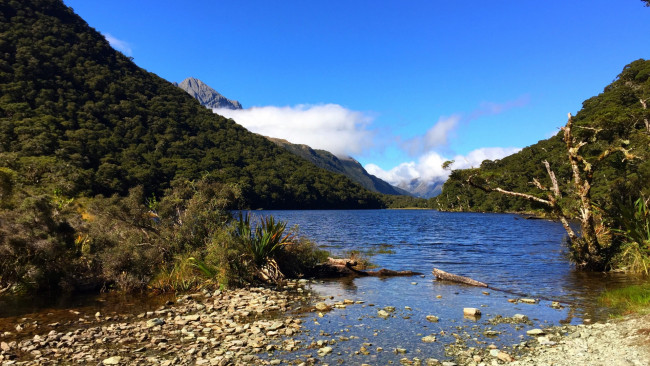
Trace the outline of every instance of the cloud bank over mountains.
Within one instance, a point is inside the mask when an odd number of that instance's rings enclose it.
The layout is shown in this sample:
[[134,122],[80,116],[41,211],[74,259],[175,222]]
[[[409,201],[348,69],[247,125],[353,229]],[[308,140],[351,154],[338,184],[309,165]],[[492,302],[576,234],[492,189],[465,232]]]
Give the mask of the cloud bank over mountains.
[[232,119],[249,130],[256,133],[266,136],[285,139],[294,144],[306,144],[313,148],[326,150],[338,156],[359,154],[375,145],[373,141],[375,132],[368,128],[372,121],[371,117],[361,112],[350,110],[336,104],[325,104],[321,105],[303,105],[280,107],[273,106],[255,107],[240,110],[218,109],[212,110],[216,113]]
[[[374,164],[368,164],[364,167],[369,173],[393,185],[398,186],[416,179],[432,182],[438,182],[446,180],[453,169],[463,169],[481,166],[480,165],[483,160],[496,160],[515,153],[521,150],[521,148],[513,148],[487,147],[477,149],[470,152],[466,155],[457,155],[451,158],[447,158],[434,151],[427,152],[421,156],[415,161],[405,162],[389,170],[384,170]],[[455,160],[448,171],[442,168],[443,163],[449,160]]]
[[[519,147],[484,147],[478,148],[464,155],[446,156],[438,151],[448,149],[449,142],[460,125],[469,123],[484,116],[500,114],[512,108],[524,106],[530,101],[527,95],[504,103],[482,103],[477,109],[465,114],[458,113],[450,116],[442,116],[423,134],[408,139],[396,138],[388,142],[379,142],[379,131],[372,128],[373,117],[366,113],[351,110],[336,104],[302,105],[280,107],[274,106],[256,107],[238,110],[226,109],[213,109],[214,112],[230,118],[251,131],[266,136],[285,139],[294,144],[305,144],[315,149],[327,150],[338,156],[358,155],[366,153],[371,149],[384,149],[390,144],[395,145],[414,160],[404,162],[386,171],[376,164],[368,164],[364,167],[368,172],[396,186],[403,186],[414,180],[426,182],[441,182],[447,180],[451,169],[461,169],[477,167],[486,159],[496,160],[520,151]],[[443,169],[442,164],[449,160],[454,160],[450,170]]]

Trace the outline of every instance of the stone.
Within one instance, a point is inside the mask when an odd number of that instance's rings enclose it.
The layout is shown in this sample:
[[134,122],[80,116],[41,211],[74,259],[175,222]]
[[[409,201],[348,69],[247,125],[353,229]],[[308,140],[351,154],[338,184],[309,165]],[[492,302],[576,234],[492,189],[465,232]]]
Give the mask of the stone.
[[321,348],[318,351],[319,356],[323,356],[328,354],[332,352],[332,347],[326,346]]
[[432,322],[438,322],[439,320],[439,318],[437,316],[433,315],[427,315],[426,318],[427,321]]
[[122,357],[118,356],[113,356],[103,360],[102,363],[104,365],[117,365],[121,363]]
[[500,360],[504,362],[512,362],[513,360],[513,359],[508,353],[501,351],[499,351],[496,357]]
[[389,313],[384,310],[379,310],[377,313],[377,314],[380,318],[384,318],[385,319],[389,317],[390,315]]
[[469,316],[473,316],[473,317],[481,315],[481,313],[480,309],[474,308],[464,308],[463,311],[464,315]]
[[525,322],[529,320],[527,316],[523,314],[516,314],[513,316],[513,320],[514,319],[521,322]]
[[536,304],[537,302],[537,300],[535,299],[526,298],[522,298],[518,300],[520,301],[519,302],[527,304]]
[[436,341],[436,336],[432,335],[427,336],[423,337],[422,336],[421,340],[426,343],[432,343]]
[[155,318],[147,320],[146,325],[147,328],[151,328],[157,326],[165,324],[165,320],[160,318]]
[[542,329],[536,328],[537,329],[533,329],[526,331],[527,335],[534,336],[540,336],[545,334],[545,333]]
[[332,308],[324,302],[319,302],[315,304],[315,306],[316,310],[321,311],[328,311]]
[[391,312],[393,312],[397,309],[393,306],[387,306],[383,308],[383,310],[390,313]]
[[274,331],[279,329],[285,326],[284,325],[282,322],[274,322],[265,329],[269,331]]
[[500,352],[498,349],[491,349],[490,351],[490,355],[493,357],[497,357]]

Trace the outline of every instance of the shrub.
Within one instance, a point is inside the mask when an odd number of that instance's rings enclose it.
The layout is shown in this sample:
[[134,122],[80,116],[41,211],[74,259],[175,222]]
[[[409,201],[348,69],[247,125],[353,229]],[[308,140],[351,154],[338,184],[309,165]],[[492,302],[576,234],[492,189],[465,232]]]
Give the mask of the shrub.
[[620,268],[625,268],[628,272],[650,274],[650,211],[648,208],[648,199],[642,196],[630,205],[621,205],[619,208],[619,218],[621,229],[614,230],[622,240],[621,253],[615,258],[614,265]]

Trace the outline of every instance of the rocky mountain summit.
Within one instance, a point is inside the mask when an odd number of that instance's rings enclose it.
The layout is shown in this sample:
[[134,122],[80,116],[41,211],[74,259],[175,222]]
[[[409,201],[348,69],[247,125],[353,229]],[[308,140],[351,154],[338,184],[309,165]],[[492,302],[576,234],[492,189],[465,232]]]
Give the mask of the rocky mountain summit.
[[197,100],[203,105],[209,108],[219,108],[238,109],[242,109],[241,104],[237,101],[228,99],[200,80],[192,77],[188,77],[180,83],[173,83],[177,86],[184,90]]
[[396,186],[414,196],[422,198],[430,198],[438,196],[442,191],[442,189],[444,182],[443,180],[426,181],[419,178],[417,178],[407,182],[401,183]]

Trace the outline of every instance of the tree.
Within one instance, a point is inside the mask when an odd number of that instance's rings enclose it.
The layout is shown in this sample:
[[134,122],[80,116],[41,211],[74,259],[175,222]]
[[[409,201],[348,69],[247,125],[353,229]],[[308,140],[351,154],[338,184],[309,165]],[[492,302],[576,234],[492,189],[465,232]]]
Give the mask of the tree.
[[[539,189],[547,193],[547,198],[543,198],[530,194],[511,191],[496,187],[490,187],[485,179],[480,182],[474,173],[466,179],[470,185],[486,192],[498,192],[503,194],[521,198],[541,204],[560,220],[569,237],[572,259],[581,268],[592,270],[604,270],[613,254],[610,245],[602,242],[602,236],[597,229],[599,225],[594,215],[591,191],[594,172],[594,164],[603,160],[613,153],[618,152],[623,153],[623,161],[635,158],[628,150],[622,147],[611,147],[606,149],[597,156],[594,163],[588,161],[578,150],[587,145],[586,141],[577,142],[572,131],[573,123],[571,114],[569,114],[566,126],[562,128],[568,159],[571,169],[573,190],[571,191],[578,204],[578,217],[580,221],[581,233],[580,238],[569,225],[570,209],[561,200],[562,196],[555,173],[551,170],[549,162],[544,159],[543,163],[551,181],[551,187],[546,187],[534,177],[532,184]],[[595,137],[600,129],[592,129]]]

